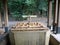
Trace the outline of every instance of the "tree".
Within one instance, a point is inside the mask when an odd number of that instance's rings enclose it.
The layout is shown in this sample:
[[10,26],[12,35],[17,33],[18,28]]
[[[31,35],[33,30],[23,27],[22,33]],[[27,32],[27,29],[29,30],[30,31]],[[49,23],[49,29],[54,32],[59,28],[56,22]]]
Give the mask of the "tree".
[[[8,7],[9,11],[13,18],[14,17],[18,19],[18,21],[21,17],[23,19],[22,15],[38,15],[40,11],[41,15],[42,15],[42,11],[47,11],[47,3],[48,5],[47,0],[8,0]],[[18,18],[18,17],[19,17],[20,18]]]
[[23,16],[22,8],[22,4],[18,1],[8,1],[8,7],[9,11],[11,14],[14,19],[15,17],[15,20],[23,20],[22,14]]
[[40,0],[40,2],[38,8],[42,16],[42,11],[47,11],[48,9],[48,1],[46,0]]

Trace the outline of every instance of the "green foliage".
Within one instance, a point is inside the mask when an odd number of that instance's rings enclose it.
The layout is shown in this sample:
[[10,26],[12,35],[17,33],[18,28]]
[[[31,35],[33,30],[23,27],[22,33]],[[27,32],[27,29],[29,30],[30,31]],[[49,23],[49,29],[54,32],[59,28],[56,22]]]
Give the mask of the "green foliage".
[[40,0],[39,7],[38,5],[39,10],[47,11],[47,10],[48,6],[47,8],[48,2],[45,0]]
[[0,3],[0,11],[1,9],[1,1]]
[[22,5],[18,2],[20,1],[10,1],[12,2],[8,2],[8,5],[9,11],[13,18],[15,18],[15,20],[23,20],[22,13],[22,6],[19,5]]
[[17,20],[23,20],[22,15],[33,15],[37,13],[38,12],[47,11],[47,7],[48,3],[47,0],[8,0],[8,6],[9,12],[12,16],[14,18]]

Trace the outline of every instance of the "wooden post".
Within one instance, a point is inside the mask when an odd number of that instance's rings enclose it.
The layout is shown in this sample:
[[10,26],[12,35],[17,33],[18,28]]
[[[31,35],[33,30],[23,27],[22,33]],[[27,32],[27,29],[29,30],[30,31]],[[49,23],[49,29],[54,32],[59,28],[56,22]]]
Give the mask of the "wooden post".
[[2,27],[1,20],[1,0],[0,3],[0,27]]
[[56,4],[55,5],[55,23],[57,23],[57,22],[58,16],[57,18],[58,10],[58,0],[55,0]]
[[58,24],[58,28],[57,32],[60,33],[60,0],[58,0],[58,17],[57,15],[58,19],[57,20]]
[[4,8],[4,15],[5,27],[8,27],[8,13],[7,4],[7,0],[3,0]]
[[52,23],[51,19],[52,21],[52,0],[48,0],[48,16],[47,27],[51,27]]
[[56,29],[57,31],[58,21],[57,23],[58,17],[57,18],[58,14],[58,0],[54,0],[54,11],[53,22],[53,29],[54,33],[57,33]]
[[8,13],[7,4],[7,0],[3,0],[4,10],[4,15],[5,27],[5,32],[8,32]]
[[0,27],[2,27],[1,18],[1,9],[0,12]]
[[58,25],[60,28],[60,1],[59,4],[59,25]]

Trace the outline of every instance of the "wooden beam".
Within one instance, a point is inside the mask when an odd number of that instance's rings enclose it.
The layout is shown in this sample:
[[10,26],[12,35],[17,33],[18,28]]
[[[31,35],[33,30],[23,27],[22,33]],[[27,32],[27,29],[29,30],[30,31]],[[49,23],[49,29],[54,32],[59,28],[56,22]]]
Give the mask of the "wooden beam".
[[52,18],[52,0],[48,0],[48,14],[47,25],[48,27],[52,25],[52,20],[51,22]]

